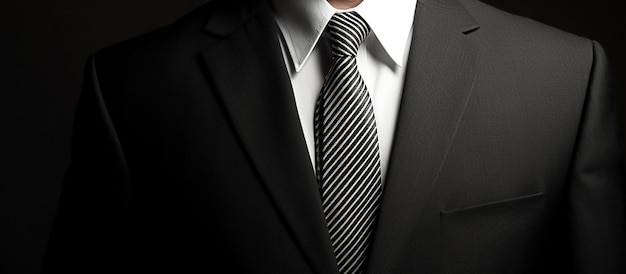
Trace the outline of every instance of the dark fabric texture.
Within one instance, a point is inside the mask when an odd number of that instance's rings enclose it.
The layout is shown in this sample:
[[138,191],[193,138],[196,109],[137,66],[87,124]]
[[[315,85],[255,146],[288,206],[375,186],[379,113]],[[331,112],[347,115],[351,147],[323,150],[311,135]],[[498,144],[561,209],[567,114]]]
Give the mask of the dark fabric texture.
[[[169,26],[95,53],[87,63],[83,93],[77,110],[72,157],[45,260],[43,273],[148,273],[153,271],[183,273],[337,273],[314,173],[308,154],[270,8],[265,1],[217,1],[211,2]],[[624,273],[625,249],[624,186],[607,61],[599,44],[498,10],[474,0],[423,0],[418,3],[406,77],[393,147],[367,267],[367,273],[532,273],[554,271],[570,273]]]

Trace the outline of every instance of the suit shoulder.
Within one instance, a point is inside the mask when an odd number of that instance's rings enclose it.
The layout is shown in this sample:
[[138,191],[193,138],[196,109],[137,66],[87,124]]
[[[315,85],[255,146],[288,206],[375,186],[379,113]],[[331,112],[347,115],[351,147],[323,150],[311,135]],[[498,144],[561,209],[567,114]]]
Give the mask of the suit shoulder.
[[208,35],[206,28],[209,22],[213,25],[228,25],[238,21],[242,21],[240,17],[249,17],[246,13],[250,13],[255,11],[260,1],[246,0],[241,1],[213,0],[197,8],[168,25],[99,50],[95,54],[100,65],[104,63],[119,64],[131,63],[136,60],[142,63],[151,60],[165,62],[172,58],[179,58],[196,53],[209,46],[220,38],[219,37]]
[[560,47],[564,46],[571,50],[580,50],[587,51],[592,48],[591,40],[556,28],[526,17],[513,14],[491,6],[477,0],[459,0],[481,25],[480,31],[483,37],[486,41],[494,43],[503,42],[509,42],[526,44],[531,43],[538,47]]
[[173,22],[167,25],[114,44],[101,49],[95,53],[99,66],[108,63],[125,63],[133,60],[136,58],[152,58],[162,56],[166,56],[168,52],[172,51],[176,48],[182,46],[189,46],[185,43],[201,34],[204,25],[216,8],[217,1],[212,1],[194,10]]
[[514,64],[546,72],[551,71],[558,71],[579,77],[586,77],[593,63],[595,50],[598,46],[592,40],[576,35],[525,17],[512,14],[498,9],[476,0],[459,0],[479,24],[480,28],[470,36],[485,52],[484,58],[492,63],[497,62],[510,62]]

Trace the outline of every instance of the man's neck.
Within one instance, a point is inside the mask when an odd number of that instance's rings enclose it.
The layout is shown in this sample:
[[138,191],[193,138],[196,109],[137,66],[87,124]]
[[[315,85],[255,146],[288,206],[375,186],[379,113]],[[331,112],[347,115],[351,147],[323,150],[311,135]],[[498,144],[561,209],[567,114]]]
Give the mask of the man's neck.
[[331,4],[334,8],[339,9],[348,9],[353,8],[359,5],[363,0],[328,0],[329,4]]

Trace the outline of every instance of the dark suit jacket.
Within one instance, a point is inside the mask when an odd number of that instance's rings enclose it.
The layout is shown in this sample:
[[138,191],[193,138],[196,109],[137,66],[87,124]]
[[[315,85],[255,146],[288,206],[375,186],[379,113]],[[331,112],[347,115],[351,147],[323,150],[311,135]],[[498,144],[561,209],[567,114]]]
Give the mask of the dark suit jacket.
[[[214,1],[167,27],[98,52],[88,62],[83,91],[77,111],[72,162],[68,172],[44,267],[47,272],[73,273],[146,273],[169,270],[173,273],[205,273],[221,269],[234,273],[337,273],[321,206],[317,182],[308,156],[288,76],[279,45],[276,26],[266,1],[234,4],[241,1]],[[550,271],[591,273],[623,273],[624,247],[624,186],[605,56],[599,44],[498,10],[474,0],[422,0],[418,4],[404,90],[381,207],[367,267],[369,273],[533,273]]]

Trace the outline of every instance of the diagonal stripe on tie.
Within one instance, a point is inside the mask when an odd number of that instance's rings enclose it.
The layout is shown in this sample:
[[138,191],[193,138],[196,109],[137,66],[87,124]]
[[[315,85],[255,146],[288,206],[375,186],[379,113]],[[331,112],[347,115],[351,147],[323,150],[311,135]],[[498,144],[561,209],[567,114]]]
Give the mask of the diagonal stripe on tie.
[[356,54],[361,43],[369,33],[369,25],[355,12],[336,13],[327,26],[332,38],[332,53],[333,63],[323,85],[315,110],[315,137],[317,173],[321,191],[322,203],[331,241],[340,273],[359,273],[363,272],[374,225],[377,215],[381,193],[381,176],[378,138],[374,113],[370,97],[364,82],[358,71],[356,60]]

